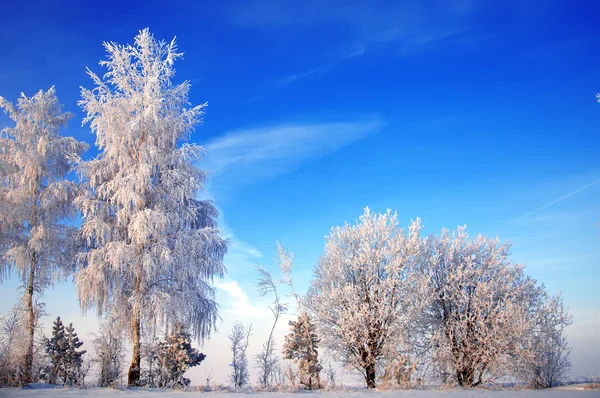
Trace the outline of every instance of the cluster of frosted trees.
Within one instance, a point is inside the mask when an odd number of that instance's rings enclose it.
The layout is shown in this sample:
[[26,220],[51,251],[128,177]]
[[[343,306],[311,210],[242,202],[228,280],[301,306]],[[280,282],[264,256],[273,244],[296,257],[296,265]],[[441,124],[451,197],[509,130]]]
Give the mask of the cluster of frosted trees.
[[[259,277],[257,285],[262,295],[271,294],[274,299],[271,309],[274,319],[272,330],[289,306],[281,300],[278,284],[287,285],[296,301],[298,319],[291,322],[282,350],[283,358],[293,361],[282,374],[282,364],[276,350],[272,331],[255,360],[260,388],[268,389],[282,383],[298,383],[310,389],[323,387],[320,376],[322,368],[318,347],[325,348],[338,362],[361,373],[368,388],[406,388],[428,383],[474,387],[503,378],[538,388],[552,387],[564,378],[570,367],[569,348],[563,330],[572,322],[559,294],[549,296],[544,286],[525,274],[524,267],[509,260],[510,244],[481,236],[469,237],[464,226],[452,232],[445,229],[438,235],[421,236],[421,220],[412,221],[407,230],[400,228],[396,213],[375,214],[367,208],[356,224],[333,228],[326,240],[324,253],[320,256],[307,294],[301,297],[296,293],[291,275],[293,255],[279,244],[277,248],[282,277],[276,281],[263,267],[257,266]],[[241,324],[236,324],[230,337],[233,356],[231,380],[237,388],[248,382],[246,350],[248,335]]]
[[315,268],[314,276],[306,301],[323,345],[336,354],[339,360],[362,373],[367,387],[374,388],[378,380],[388,385],[408,386],[428,380],[473,387],[507,375],[538,388],[554,386],[569,369],[569,349],[562,330],[572,322],[559,295],[550,297],[543,286],[525,274],[523,268],[508,259],[510,245],[480,236],[469,238],[463,226],[452,232],[443,229],[441,234],[422,237],[420,220],[413,221],[407,230],[399,228],[396,213],[373,214],[367,209],[356,224],[333,228],[326,242],[325,251]]
[[[140,385],[142,333],[158,326],[167,330],[173,325],[180,325],[201,341],[210,335],[218,318],[212,278],[224,274],[223,259],[229,245],[216,224],[217,210],[211,202],[196,199],[206,179],[206,173],[191,164],[202,155],[202,147],[187,143],[189,136],[200,122],[205,104],[193,107],[188,104],[189,83],[173,84],[174,62],[181,57],[174,42],[157,41],[146,29],[137,36],[133,45],[105,44],[108,59],[99,63],[107,69],[102,78],[88,70],[94,84],[91,90],[83,88],[80,104],[86,114],[84,121],[96,136],[98,156],[85,162],[81,157],[88,145],[69,137],[62,137],[59,131],[73,115],[63,112],[53,88],[30,97],[22,96],[15,106],[0,96],[0,106],[15,124],[2,130],[0,139],[0,278],[6,278],[12,270],[19,276],[24,288],[22,327],[26,334],[20,369],[22,383],[32,382],[37,317],[35,300],[52,282],[74,276],[82,310],[94,309],[110,323],[114,331],[122,331],[133,342],[132,359],[128,374],[128,385]],[[72,221],[80,214],[81,228],[72,227]]]

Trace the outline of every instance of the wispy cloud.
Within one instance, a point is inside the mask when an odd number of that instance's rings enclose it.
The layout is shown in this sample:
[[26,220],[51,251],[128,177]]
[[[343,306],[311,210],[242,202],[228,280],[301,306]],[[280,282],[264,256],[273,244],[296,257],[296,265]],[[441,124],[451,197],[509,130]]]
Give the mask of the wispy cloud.
[[243,104],[248,104],[259,101],[263,100],[265,98],[264,95],[260,95],[253,97],[246,100],[241,103]]
[[224,309],[227,313],[243,317],[260,318],[270,318],[270,314],[268,308],[259,308],[252,305],[248,296],[239,285],[238,281],[232,280],[228,281],[218,282],[214,284],[218,289],[226,293],[229,299],[225,301],[225,307]]
[[537,213],[564,200],[569,198],[591,187],[600,182],[600,178],[593,181],[578,188],[573,191],[566,194],[538,208],[523,215],[512,220],[508,224],[513,224]]
[[337,61],[329,65],[322,67],[314,68],[302,73],[297,74],[293,74],[282,78],[277,81],[277,84],[281,85],[285,85],[290,84],[298,80],[312,75],[319,74],[324,74],[335,68],[335,67],[339,61]]
[[357,57],[364,55],[367,51],[367,47],[361,45],[358,49],[351,52],[326,65],[319,67],[314,68],[302,73],[294,74],[282,78],[277,81],[277,85],[287,85],[295,82],[300,79],[308,77],[312,75],[322,75],[327,73],[331,71],[337,67],[341,62]]
[[[404,57],[429,50],[445,40],[459,36],[464,40],[469,37],[469,30],[465,28],[453,28],[427,32],[421,32],[417,34],[408,35],[400,30],[394,29],[384,32],[373,37],[363,39],[361,44],[355,47],[358,49],[344,54],[337,59],[323,66],[313,68],[301,73],[292,74],[277,80],[277,84],[282,85],[287,85],[295,82],[301,79],[315,75],[323,75],[333,71],[343,62],[362,56],[377,49],[394,43],[398,47],[396,55]],[[261,100],[265,97],[261,95]]]
[[345,146],[377,132],[383,127],[383,123],[377,118],[370,118],[366,120],[343,122],[315,123],[289,123],[273,126],[238,130],[228,133],[205,146],[209,156],[203,163],[203,167],[209,170],[213,177],[213,182],[217,181],[222,182],[225,176],[232,178],[237,182],[251,181],[260,178],[273,177],[296,169],[302,162],[335,152]]
[[[324,38],[315,44],[312,50],[314,54],[323,53],[322,62],[317,61],[308,66],[301,60],[297,63],[306,67],[275,79],[275,85],[281,88],[309,77],[321,76],[332,72],[343,62],[366,54],[389,45],[394,45],[393,53],[404,56],[430,49],[452,37],[457,37],[457,41],[464,41],[464,36],[471,36],[470,28],[472,20],[478,9],[475,3],[469,0],[436,0],[429,2],[422,2],[411,0],[385,1],[375,0],[336,0],[324,1],[316,0],[296,1],[245,0],[224,6],[223,12],[228,22],[237,27],[273,30],[278,34],[293,35],[310,28],[311,32],[320,32]],[[327,39],[332,31],[341,33],[343,39]],[[271,90],[271,94],[279,90]]]

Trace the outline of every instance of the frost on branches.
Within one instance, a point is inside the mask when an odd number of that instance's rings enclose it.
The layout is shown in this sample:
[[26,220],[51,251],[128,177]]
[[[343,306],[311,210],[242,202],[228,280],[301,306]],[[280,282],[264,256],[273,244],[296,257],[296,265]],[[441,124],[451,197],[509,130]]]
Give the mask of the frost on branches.
[[116,323],[115,319],[109,317],[101,323],[99,334],[94,335],[93,343],[95,354],[95,362],[98,366],[98,386],[103,387],[115,387],[120,385],[120,379],[122,375],[124,359],[125,345],[123,341],[123,334],[119,329],[115,327]]
[[432,355],[442,375],[448,380],[456,382],[461,386],[473,387],[509,374],[516,360],[530,354],[525,346],[531,326],[529,312],[540,290],[535,281],[524,274],[522,266],[513,263],[508,259],[510,244],[499,244],[498,239],[490,239],[480,236],[470,240],[463,226],[453,233],[443,230],[440,236],[431,235],[425,242],[426,250],[423,268],[428,278],[432,296],[431,304],[428,309],[433,331],[431,338]]
[[315,268],[308,299],[311,312],[324,346],[337,353],[346,364],[360,371],[363,375],[368,388],[376,388],[376,368],[386,362],[404,355],[406,327],[418,309],[414,297],[419,297],[413,291],[420,285],[412,280],[415,273],[410,273],[419,259],[421,243],[419,234],[420,224],[418,220],[412,223],[407,232],[398,227],[397,216],[389,211],[383,214],[374,214],[367,208],[357,224],[333,228],[327,239],[324,252]]
[[294,363],[298,365],[298,373],[300,377],[300,382],[310,390],[320,388],[320,374],[322,367],[318,359],[318,344],[320,340],[317,336],[315,331],[315,327],[306,312],[302,312],[299,316],[297,321],[289,321],[290,333],[285,338],[285,342],[283,348],[283,354],[285,359],[291,359]]
[[146,28],[136,36],[134,45],[104,44],[109,57],[99,64],[109,69],[102,79],[88,70],[95,85],[93,90],[83,89],[80,104],[87,113],[85,120],[95,134],[100,153],[95,159],[80,164],[79,169],[90,189],[76,200],[83,214],[81,232],[88,249],[77,257],[79,269],[76,279],[78,293],[83,309],[94,307],[100,312],[111,311],[130,322],[124,326],[132,338],[133,352],[128,379],[129,385],[139,385],[141,328],[155,321],[164,326],[180,322],[191,326],[194,336],[202,340],[210,335],[217,319],[217,305],[214,299],[213,276],[222,277],[224,272],[223,259],[228,243],[216,225],[217,212],[212,202],[195,200],[197,192],[202,188],[208,174],[191,163],[200,158],[203,148],[186,142],[190,134],[200,122],[205,104],[193,107],[188,106],[189,82],[173,85],[174,61],[181,57],[174,42],[157,41]]
[[65,126],[72,115],[63,112],[53,86],[47,92],[41,91],[32,97],[27,97],[23,94],[15,106],[0,96],[0,106],[16,125],[1,130],[0,138],[0,279],[6,278],[11,270],[15,270],[23,284],[27,317],[26,325],[27,347],[24,360],[22,382],[27,383],[31,381],[33,357],[35,320],[33,297],[35,293],[42,294],[44,290],[56,280],[66,276],[72,269],[72,252],[76,229],[65,222],[74,219],[76,211],[73,202],[77,189],[73,182],[65,179],[71,168],[71,161],[85,151],[87,144],[77,141],[71,137],[61,137],[59,129]]
[[255,357],[255,366],[258,371],[258,380],[261,388],[266,389],[270,388],[275,382],[279,365],[279,358],[275,353],[275,339],[274,334],[275,328],[279,319],[288,309],[287,304],[281,302],[281,298],[278,293],[276,285],[270,273],[262,266],[257,264],[256,268],[259,274],[259,277],[256,283],[261,297],[273,292],[274,298],[272,307],[269,307],[274,317],[274,321],[267,340],[262,346],[261,350]]
[[300,313],[297,321],[289,321],[290,332],[285,338],[283,353],[285,359],[291,359],[297,366],[298,375],[300,376],[300,382],[311,390],[321,388],[320,377],[320,372],[322,369],[318,356],[318,344],[320,340],[316,333],[316,329],[307,312],[305,299],[296,293],[292,275],[294,254],[277,241],[278,264],[282,274],[282,278],[280,282],[290,287],[292,295],[296,301],[297,308]]
[[199,365],[207,356],[191,346],[191,335],[183,330],[180,325],[175,325],[166,337],[164,341],[160,342],[157,356],[158,370],[158,387],[166,387],[185,386],[189,385],[190,380],[183,377],[184,373],[191,367]]
[[532,321],[532,328],[529,333],[529,347],[530,355],[524,357],[520,363],[520,378],[534,388],[549,388],[554,387],[565,377],[571,366],[569,356],[571,351],[563,330],[572,323],[572,317],[564,306],[560,294],[551,296],[544,292],[539,297],[536,303]]
[[[20,386],[24,383],[22,379],[26,353],[29,347],[28,342],[27,323],[28,315],[26,309],[26,300],[22,297],[19,302],[8,314],[4,316],[0,325],[0,387],[15,387]],[[33,359],[31,371],[31,381],[36,382],[41,380],[47,367],[47,363],[42,326],[39,320],[41,317],[47,315],[44,304],[36,301],[34,304],[34,324],[36,340],[34,341],[33,354]]]
[[242,388],[249,380],[249,372],[248,365],[247,350],[249,343],[249,339],[252,333],[252,324],[246,330],[242,322],[236,322],[233,327],[231,333],[228,337],[233,358],[230,364],[232,368],[229,378],[235,388]]
[[50,361],[47,371],[47,380],[50,384],[54,384],[60,380],[63,384],[72,386],[83,382],[82,366],[85,350],[77,351],[84,344],[79,339],[71,323],[66,329],[61,319],[58,316],[53,325],[52,334],[51,338],[45,340],[46,352],[49,357]]

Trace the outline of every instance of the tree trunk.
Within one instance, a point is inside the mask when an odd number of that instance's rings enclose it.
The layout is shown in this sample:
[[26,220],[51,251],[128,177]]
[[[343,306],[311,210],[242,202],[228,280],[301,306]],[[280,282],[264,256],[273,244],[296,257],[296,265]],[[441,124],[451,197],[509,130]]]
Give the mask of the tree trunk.
[[372,389],[376,388],[376,380],[375,363],[371,363],[367,365],[365,365],[365,376],[367,387],[368,389]]
[[473,387],[475,386],[474,381],[475,377],[474,376],[475,371],[471,368],[465,368],[467,369],[457,370],[457,378],[458,382],[461,387]]
[[141,302],[140,298],[141,292],[141,276],[142,266],[138,259],[138,271],[135,276],[134,289],[133,295],[135,299],[133,304],[132,319],[132,362],[131,362],[128,374],[128,387],[136,387],[140,386],[141,351]]
[[133,312],[132,321],[133,343],[133,348],[132,361],[129,369],[128,376],[128,387],[135,387],[140,386],[140,377],[141,355],[140,347],[141,345],[141,328],[140,315],[139,310],[135,309]]
[[31,260],[28,284],[27,289],[25,293],[26,299],[27,323],[27,349],[25,354],[22,384],[24,385],[32,382],[33,353],[34,343],[35,314],[34,310],[33,301],[34,288],[35,266],[36,261],[34,252]]

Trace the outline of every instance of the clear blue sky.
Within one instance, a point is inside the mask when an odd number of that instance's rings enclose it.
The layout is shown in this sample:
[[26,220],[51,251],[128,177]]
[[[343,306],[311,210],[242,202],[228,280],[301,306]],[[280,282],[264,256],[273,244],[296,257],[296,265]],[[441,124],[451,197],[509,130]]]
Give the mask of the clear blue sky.
[[[170,40],[174,35],[186,57],[177,64],[177,80],[192,81],[191,103],[210,102],[204,122],[192,139],[208,148],[209,158],[200,164],[214,175],[205,195],[214,198],[222,213],[221,222],[234,243],[227,261],[229,273],[219,292],[223,321],[222,332],[204,349],[210,354],[212,345],[224,344],[224,336],[235,318],[257,323],[267,307],[255,296],[253,264],[258,261],[271,268],[276,239],[296,253],[297,281],[303,291],[331,226],[355,221],[366,205],[377,211],[396,210],[405,226],[411,218],[422,217],[426,233],[467,224],[471,234],[481,233],[513,241],[513,260],[527,265],[528,272],[554,291],[560,288],[576,319],[569,332],[573,347],[574,376],[600,374],[600,270],[600,133],[600,106],[594,96],[599,91],[600,5],[597,1],[467,1],[342,1],[178,1],[104,2],[48,1],[4,2],[0,10],[0,95],[14,102],[21,91],[28,95],[55,85],[62,104],[77,115],[64,133],[92,143],[94,139],[87,126],[81,127],[82,112],[77,106],[79,86],[92,87],[85,68],[102,73],[97,63],[105,57],[102,41],[131,43],[138,30],[149,27],[158,39]],[[45,300],[54,316],[70,310],[77,315],[75,294],[69,282],[47,292]],[[16,296],[16,280],[1,285],[2,312],[6,311]],[[83,329],[93,316],[77,320]],[[206,363],[218,374],[228,371]],[[256,345],[263,337],[257,329]]]

